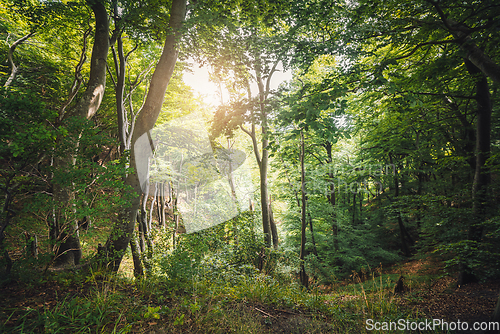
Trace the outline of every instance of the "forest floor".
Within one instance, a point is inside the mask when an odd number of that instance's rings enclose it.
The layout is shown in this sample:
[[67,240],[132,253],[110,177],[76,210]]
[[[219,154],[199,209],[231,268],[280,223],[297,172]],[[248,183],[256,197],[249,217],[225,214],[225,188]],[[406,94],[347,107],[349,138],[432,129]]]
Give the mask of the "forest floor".
[[430,319],[439,319],[456,322],[458,320],[469,323],[470,327],[475,322],[488,322],[494,310],[500,291],[500,280],[492,280],[480,283],[472,283],[462,286],[458,286],[456,276],[444,275],[445,270],[442,262],[433,257],[429,257],[424,259],[412,260],[397,266],[388,272],[395,272],[417,278],[423,278],[426,284],[420,284],[419,287],[410,293],[408,298],[403,299],[403,305],[416,308]]
[[[369,318],[371,313],[364,308],[363,293],[368,293],[370,281],[377,282],[376,275],[364,282],[345,282],[329,288],[317,289],[312,293],[322,295],[317,308],[300,306],[294,307],[280,305],[279,301],[264,303],[257,299],[233,298],[231,294],[211,298],[194,295],[179,295],[173,298],[135,287],[131,280],[112,281],[97,277],[73,280],[71,274],[59,274],[58,278],[39,281],[33,284],[14,280],[0,287],[0,332],[25,333],[37,332],[50,333],[65,333],[78,332],[107,333],[325,333],[367,332],[360,318]],[[500,288],[500,281],[492,281],[457,287],[453,276],[443,275],[443,264],[434,258],[416,259],[383,270],[384,286],[390,304],[397,304],[398,310],[406,310],[407,314],[418,315],[420,319],[440,319],[448,321],[465,321],[469,323],[488,320],[494,309]],[[392,295],[395,281],[400,275],[404,276],[406,291],[400,295]],[[337,316],[323,312],[323,304],[334,305],[339,313]],[[361,293],[350,292],[357,289]],[[360,300],[358,304],[351,303]],[[81,319],[91,317],[96,319]]]

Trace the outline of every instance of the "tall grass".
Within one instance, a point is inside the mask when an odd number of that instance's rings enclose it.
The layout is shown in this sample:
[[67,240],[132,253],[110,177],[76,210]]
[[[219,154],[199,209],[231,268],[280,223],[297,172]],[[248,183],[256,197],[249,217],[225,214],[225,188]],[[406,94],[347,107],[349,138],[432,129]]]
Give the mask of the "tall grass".
[[[382,275],[379,269],[371,273],[368,280],[363,280],[355,273],[352,284],[333,286],[332,292],[326,293],[318,287],[305,291],[292,277],[286,280],[269,276],[247,268],[222,270],[201,266],[194,269],[182,284],[164,275],[155,276],[141,280],[134,280],[127,277],[97,273],[91,273],[82,278],[76,278],[69,284],[53,281],[62,290],[56,305],[10,310],[6,318],[0,318],[0,333],[136,333],[153,331],[163,333],[286,333],[368,333],[366,321],[370,319],[377,321],[419,320],[424,316],[402,304],[407,295],[395,295],[393,291],[395,282],[400,275]],[[63,293],[63,289],[76,284],[81,287],[79,293]]]

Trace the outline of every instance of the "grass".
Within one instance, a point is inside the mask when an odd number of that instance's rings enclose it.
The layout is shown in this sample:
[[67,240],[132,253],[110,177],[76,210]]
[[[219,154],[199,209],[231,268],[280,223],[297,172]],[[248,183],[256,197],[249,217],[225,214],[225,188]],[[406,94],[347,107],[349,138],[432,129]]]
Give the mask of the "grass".
[[[99,273],[69,274],[63,275],[53,275],[29,287],[18,286],[28,298],[23,307],[3,308],[0,317],[0,333],[141,333],[153,330],[160,333],[367,333],[366,322],[370,318],[376,321],[394,321],[398,319],[421,319],[423,315],[414,309],[402,306],[400,301],[404,298],[391,293],[398,275],[372,275],[371,279],[364,282],[358,280],[348,285],[337,287],[333,293],[324,293],[316,289],[305,291],[298,284],[291,282],[281,282],[269,276],[258,274],[251,276],[231,274],[232,277],[196,275],[183,289],[175,289],[176,284],[164,277],[136,280],[126,276],[107,276]],[[57,289],[48,302],[37,298],[36,293],[42,289]]]

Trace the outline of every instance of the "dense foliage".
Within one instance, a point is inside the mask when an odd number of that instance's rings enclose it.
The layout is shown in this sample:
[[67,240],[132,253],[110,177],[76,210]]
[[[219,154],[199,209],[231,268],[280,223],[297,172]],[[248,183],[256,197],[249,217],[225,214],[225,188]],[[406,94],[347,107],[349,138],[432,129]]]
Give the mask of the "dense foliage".
[[[20,279],[29,267],[45,273],[56,268],[80,268],[90,275],[118,270],[125,255],[125,266],[143,284],[159,284],[167,295],[197,294],[196,286],[207,296],[231,290],[238,302],[246,297],[243,291],[268,284],[278,291],[268,300],[294,304],[286,297],[307,289],[331,285],[362,274],[409,259],[434,254],[445,263],[445,272],[462,284],[500,278],[500,221],[499,206],[500,112],[500,5],[495,1],[408,0],[402,1],[336,1],[314,0],[270,2],[158,1],[131,2],[115,0],[41,1],[0,0],[0,284]],[[181,80],[191,61],[207,66],[221,103],[211,107]],[[190,134],[197,131],[194,122],[173,137],[174,121],[195,111],[203,120],[208,151],[190,149]],[[208,210],[231,220],[189,234],[188,215],[213,219]],[[163,158],[162,179],[143,179],[153,158]],[[216,196],[202,187],[216,179],[228,193]],[[274,89],[273,81],[277,72],[290,73],[290,79]],[[189,197],[207,199],[187,210],[184,205]],[[169,141],[181,149],[174,153],[157,148]],[[186,177],[189,173],[189,191],[175,181]],[[189,302],[191,314],[197,314],[198,302]],[[156,318],[158,309],[148,307],[148,317]],[[64,303],[82,313],[74,300]],[[246,158],[232,161],[234,151]],[[243,177],[234,170],[248,168]],[[162,134],[151,133],[154,123]],[[291,287],[286,294],[279,285]],[[237,191],[246,188],[245,197]]]

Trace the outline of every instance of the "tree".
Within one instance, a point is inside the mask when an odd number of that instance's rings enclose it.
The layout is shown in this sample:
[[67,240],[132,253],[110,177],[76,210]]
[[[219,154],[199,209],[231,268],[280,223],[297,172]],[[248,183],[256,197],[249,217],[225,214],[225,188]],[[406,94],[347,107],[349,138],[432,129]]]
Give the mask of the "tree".
[[[230,94],[230,102],[220,107],[214,118],[213,133],[217,136],[224,133],[229,137],[235,129],[239,128],[251,138],[254,154],[259,168],[260,182],[260,196],[264,241],[268,248],[273,244],[276,248],[278,244],[278,237],[274,221],[270,219],[268,181],[269,157],[269,119],[273,106],[273,93],[271,89],[271,80],[278,67],[287,63],[288,51],[283,44],[285,32],[276,27],[284,25],[283,19],[286,6],[275,6],[267,3],[258,8],[242,8],[238,15],[243,18],[239,21],[222,16],[222,22],[226,26],[208,30],[204,25],[191,32],[190,48],[200,63],[208,62],[213,70],[213,77],[219,84],[224,84]],[[266,21],[270,14],[276,14],[274,26],[269,25]],[[252,85],[256,85],[257,93],[252,93]]]
[[[99,108],[104,94],[106,81],[106,62],[109,46],[109,27],[107,11],[103,3],[96,1],[89,4],[95,18],[95,26],[94,41],[90,63],[89,79],[85,91],[76,103],[67,112],[64,107],[60,109],[59,119],[63,124],[73,117],[87,119],[92,118]],[[82,257],[80,242],[78,222],[69,214],[71,203],[75,196],[70,184],[64,184],[60,182],[54,182],[54,202],[66,204],[56,208],[55,221],[50,233],[53,239],[62,243],[57,246],[55,255],[58,263],[62,264],[77,265]],[[74,164],[75,155],[78,145],[78,141],[74,141],[74,147],[66,148],[63,152],[59,151],[54,158],[54,169],[61,171]],[[70,92],[70,100],[79,91]]]
[[128,206],[124,207],[119,214],[118,219],[105,245],[97,256],[98,259],[106,259],[105,265],[110,265],[111,270],[117,271],[124,253],[129,243],[133,233],[137,214],[140,204],[140,195],[142,191],[138,176],[137,165],[147,163],[147,161],[137,161],[135,157],[135,152],[146,149],[141,147],[134,147],[138,138],[152,129],[158,117],[161,110],[167,86],[174,70],[178,54],[177,43],[182,33],[181,29],[186,13],[186,0],[174,0],[170,11],[169,28],[169,33],[166,38],[162,53],[151,79],[149,90],[143,106],[137,118],[135,127],[132,135],[131,148],[130,165],[136,167],[134,172],[130,173],[126,179],[125,184],[131,187],[131,192],[135,197]]
[[54,138],[59,134],[58,130],[51,127],[44,121],[55,117],[56,113],[48,109],[34,92],[19,92],[7,91],[3,87],[0,91],[1,100],[0,105],[0,145],[1,167],[0,171],[1,179],[0,184],[4,197],[2,202],[0,224],[0,253],[5,262],[5,275],[9,275],[12,268],[13,262],[9,255],[5,242],[7,229],[12,223],[22,210],[16,202],[19,202],[20,198],[44,189],[44,183],[31,176],[38,173],[37,170],[45,155],[54,144]]

